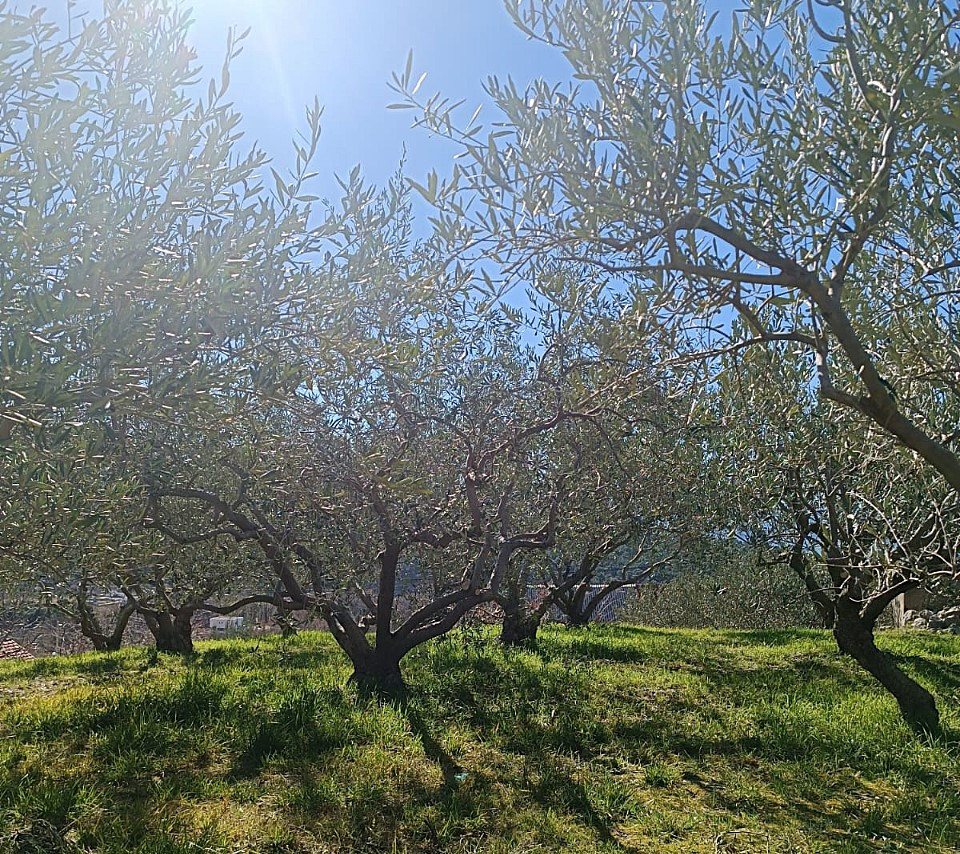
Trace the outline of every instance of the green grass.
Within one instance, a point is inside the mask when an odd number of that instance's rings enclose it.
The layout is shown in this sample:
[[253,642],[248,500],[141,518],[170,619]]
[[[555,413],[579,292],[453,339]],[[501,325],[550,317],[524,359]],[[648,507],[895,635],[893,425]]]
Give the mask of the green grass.
[[901,633],[881,638],[938,696],[945,727],[942,739],[919,740],[900,721],[894,701],[834,649],[824,632],[682,632],[613,627],[576,631],[546,629],[536,651],[507,652],[473,635],[456,635],[413,653],[404,664],[411,690],[407,704],[379,704],[344,687],[350,669],[329,638],[319,635],[199,644],[197,655],[185,661],[143,649],[0,665],[0,852],[183,852],[542,852],[927,852],[960,850],[960,638]]

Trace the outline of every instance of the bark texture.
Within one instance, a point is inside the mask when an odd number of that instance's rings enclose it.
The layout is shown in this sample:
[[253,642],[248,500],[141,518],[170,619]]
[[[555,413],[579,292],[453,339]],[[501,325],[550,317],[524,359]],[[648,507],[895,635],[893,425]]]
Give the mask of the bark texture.
[[349,681],[357,686],[362,692],[385,698],[403,698],[407,690],[400,668],[400,658],[391,649],[378,651],[375,647],[355,658],[351,655],[354,671]]
[[939,715],[934,698],[930,693],[901,670],[892,656],[876,647],[873,621],[862,617],[857,606],[853,603],[841,599],[837,605],[836,618],[833,633],[840,651],[849,655],[893,695],[897,702],[904,720],[916,731],[932,734],[939,732]]
[[191,619],[194,611],[180,610],[175,615],[167,612],[148,610],[140,610],[143,616],[147,626],[155,640],[157,651],[187,655],[193,652]]
[[518,610],[516,611],[505,611],[501,625],[500,642],[507,646],[521,646],[535,643],[542,615],[528,611]]

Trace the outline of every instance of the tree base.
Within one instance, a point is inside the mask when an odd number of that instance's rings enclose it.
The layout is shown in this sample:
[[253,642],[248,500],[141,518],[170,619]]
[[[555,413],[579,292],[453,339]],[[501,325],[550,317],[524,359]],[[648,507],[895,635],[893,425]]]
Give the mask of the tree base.
[[95,650],[99,652],[112,652],[119,651],[121,647],[121,639],[94,637],[88,636]]
[[388,700],[404,699],[407,695],[407,688],[397,663],[393,665],[381,665],[377,664],[360,667],[355,664],[355,668],[349,680],[349,684],[353,684],[362,695],[375,697]]
[[835,624],[833,633],[840,651],[849,655],[893,695],[897,702],[903,719],[915,731],[923,734],[934,735],[940,732],[939,715],[933,695],[901,670],[892,656],[876,647],[872,627],[864,625],[860,619],[840,617]]
[[144,609],[140,611],[149,630],[154,637],[157,651],[185,655],[193,654],[192,631],[190,620],[195,610],[184,608],[174,614]]
[[190,637],[173,636],[173,637],[156,638],[156,648],[158,652],[162,652],[181,655],[191,655],[194,651],[192,640]]
[[500,643],[509,647],[532,646],[536,643],[540,620],[534,617],[505,615],[504,619],[501,625]]

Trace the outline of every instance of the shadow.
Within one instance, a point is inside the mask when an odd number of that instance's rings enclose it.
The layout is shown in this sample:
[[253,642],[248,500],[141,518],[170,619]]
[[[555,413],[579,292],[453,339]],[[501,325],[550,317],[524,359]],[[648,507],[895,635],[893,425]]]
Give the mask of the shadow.
[[[596,836],[598,842],[609,847],[604,850],[640,853],[638,849],[625,846],[615,838],[611,831],[612,819],[597,810],[591,799],[589,789],[570,771],[569,750],[558,753],[552,744],[556,740],[546,728],[536,724],[531,716],[520,716],[513,728],[526,732],[521,744],[504,744],[505,749],[515,748],[523,760],[523,778],[512,783],[521,787],[532,803],[546,812],[563,811],[578,817]],[[418,738],[428,759],[440,768],[444,778],[444,785],[432,795],[426,793],[417,800],[424,805],[433,803],[455,815],[463,811],[466,802],[472,803],[476,794],[496,792],[496,785],[502,786],[509,777],[500,776],[493,778],[481,771],[465,772],[462,766],[451,756],[431,729],[421,710],[408,703],[402,709],[414,735]]]
[[301,686],[286,693],[278,704],[256,719],[240,722],[241,733],[236,757],[227,778],[234,780],[257,777],[268,760],[274,757],[294,757],[299,761],[314,761],[349,744],[363,744],[366,740],[366,734],[358,723],[359,709],[346,698],[342,691]]
[[[728,789],[696,773],[684,774],[684,781],[701,791],[701,796],[723,810],[752,818],[767,827],[802,828],[804,840],[809,843],[830,840],[829,850],[841,850],[850,854],[866,854],[878,851],[921,851],[917,834],[927,808],[905,800],[901,803],[881,798],[855,768],[838,767],[825,776],[813,775],[804,761],[794,763],[763,766],[763,781],[748,792],[738,789]],[[937,847],[933,850],[955,850],[951,847]],[[910,815],[915,808],[920,814]]]
[[823,641],[833,641],[829,631],[824,629],[794,628],[788,629],[754,630],[738,630],[726,629],[714,630],[710,633],[726,643],[740,644],[747,643],[751,645],[771,647],[794,645],[801,642],[808,642],[812,640]]
[[199,666],[213,669],[227,667],[240,664],[261,663],[272,660],[282,661],[286,664],[301,667],[311,667],[319,664],[342,659],[339,650],[318,644],[311,645],[301,642],[295,645],[291,644],[289,640],[273,636],[223,641],[202,641],[197,643],[193,660]]
[[740,667],[732,657],[722,657],[687,668],[688,672],[696,673],[708,681],[714,690],[728,694],[754,695],[759,693],[790,689],[802,684],[807,688],[819,681],[829,682],[833,685],[851,689],[862,688],[865,676],[870,678],[866,671],[860,672],[846,663],[838,652],[834,658],[825,660],[821,657],[802,656],[790,662],[766,663],[761,667]]
[[130,667],[131,661],[127,650],[116,652],[88,653],[81,656],[52,656],[25,661],[13,662],[3,662],[6,666],[0,669],[0,683],[46,677],[73,675],[100,677],[120,674]]
[[420,713],[407,703],[402,709],[414,735],[420,740],[427,758],[439,766],[443,774],[445,793],[456,787],[461,780],[463,772],[461,767],[444,748],[430,730]]
[[921,656],[892,651],[888,653],[899,663],[906,664],[913,673],[920,677],[939,692],[948,692],[960,689],[960,662],[954,662],[943,660],[934,660]]
[[[887,714],[861,720],[849,700],[875,691],[851,660],[805,643],[818,632],[675,634],[637,627],[545,632],[535,652],[422,651],[409,667],[411,695],[404,699],[366,699],[353,688],[328,687],[350,671],[337,650],[266,643],[203,647],[189,663],[144,675],[140,666],[167,662],[145,651],[75,660],[51,672],[130,676],[130,685],[30,711],[26,727],[9,711],[10,768],[0,770],[0,810],[15,810],[21,828],[37,821],[68,822],[87,815],[83,850],[173,851],[173,837],[196,831],[174,825],[177,810],[222,808],[225,822],[254,813],[251,804],[268,804],[271,826],[291,826],[318,848],[335,838],[344,850],[482,850],[493,817],[522,815],[525,850],[560,850],[562,833],[576,834],[580,850],[639,851],[622,840],[635,820],[654,822],[661,803],[702,830],[707,813],[738,828],[756,820],[784,836],[772,850],[791,850],[802,832],[818,850],[916,850],[916,829],[945,846],[960,840],[960,802],[949,757],[960,754],[959,734],[951,729],[935,745],[939,758],[913,746],[902,727],[886,733]],[[891,652],[945,697],[960,681],[960,661],[900,653]],[[820,680],[832,686],[847,722],[806,715],[807,700],[817,705]],[[799,645],[775,655],[738,655],[736,640],[784,646]],[[249,850],[307,850],[299,847],[271,849],[262,829],[251,822]],[[236,840],[220,840],[217,824],[206,843],[210,850],[238,850]],[[785,710],[768,701],[775,693],[803,707]],[[655,682],[676,668],[695,678]],[[596,661],[570,650],[596,648]],[[603,662],[637,662],[636,669]],[[31,746],[42,737],[43,755]],[[671,773],[647,772],[658,764]]]
[[595,832],[600,841],[614,850],[632,852],[637,849],[625,847],[611,834],[609,817],[602,816],[595,808],[583,783],[575,779],[556,763],[543,756],[537,756],[535,762],[535,766],[538,772],[538,779],[530,789],[533,800],[547,810],[569,810],[581,817],[585,824]]
[[[691,661],[690,632],[629,625],[566,627],[547,626],[542,628],[537,652],[544,658],[554,658],[571,655],[587,660],[602,660],[622,663],[641,664],[651,661],[661,663],[674,661],[687,663]],[[781,629],[763,631],[705,630],[697,633],[695,658],[702,660],[724,656],[732,659],[730,649],[745,645],[775,649],[788,646],[833,643],[829,633],[819,629]]]

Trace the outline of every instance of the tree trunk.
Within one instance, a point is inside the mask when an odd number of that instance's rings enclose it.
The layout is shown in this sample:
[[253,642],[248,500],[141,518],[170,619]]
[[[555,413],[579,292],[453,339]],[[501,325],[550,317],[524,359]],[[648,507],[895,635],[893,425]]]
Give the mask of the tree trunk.
[[837,604],[836,617],[833,633],[840,651],[852,657],[893,695],[897,702],[904,720],[916,731],[933,734],[939,731],[939,716],[933,696],[924,688],[904,673],[889,654],[877,648],[875,643],[873,622],[861,618],[858,605],[842,598]]
[[513,647],[532,644],[536,642],[537,633],[541,620],[541,615],[521,609],[505,611],[501,626],[500,642],[505,645]]
[[829,600],[825,602],[815,598],[811,598],[812,603],[816,612],[820,619],[822,628],[830,630],[834,629],[836,621],[835,612],[833,607]]
[[136,609],[136,602],[129,601],[117,613],[112,632],[107,634],[94,610],[89,607],[86,602],[81,602],[77,611],[77,617],[80,631],[83,636],[90,640],[95,650],[103,652],[120,650],[124,632],[129,621]]
[[167,612],[149,611],[145,610],[141,612],[149,630],[154,635],[157,651],[168,652],[185,655],[193,653],[191,617],[194,611],[181,609],[174,616]]
[[406,686],[400,670],[400,656],[393,649],[379,649],[375,647],[355,656],[351,655],[354,671],[349,680],[362,692],[385,698],[403,698],[406,694]]
[[122,636],[109,636],[102,634],[86,635],[93,645],[95,650],[100,652],[117,651],[121,648]]
[[556,605],[564,616],[568,627],[581,628],[588,625],[594,612],[594,608],[586,600],[588,588],[585,581],[575,588],[556,600]]

